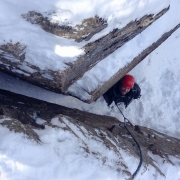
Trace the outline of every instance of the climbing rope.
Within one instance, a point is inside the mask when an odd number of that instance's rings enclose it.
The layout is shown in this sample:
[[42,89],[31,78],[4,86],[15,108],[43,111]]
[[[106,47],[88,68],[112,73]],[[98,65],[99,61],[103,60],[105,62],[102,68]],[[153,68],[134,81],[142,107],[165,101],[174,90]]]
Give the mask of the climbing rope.
[[[141,166],[143,161],[141,148],[139,144],[135,138],[129,130],[126,125],[126,119],[132,126],[132,124],[124,115],[118,106],[119,105],[116,105],[122,115],[124,119],[124,127],[128,132],[131,136],[135,142],[138,148],[139,152],[140,161],[138,166],[135,172],[133,173],[132,178],[133,180],[134,178],[140,169]],[[108,128],[108,131],[109,129],[112,133],[112,131],[116,125],[115,123],[111,128]],[[119,123],[118,125],[120,125]]]

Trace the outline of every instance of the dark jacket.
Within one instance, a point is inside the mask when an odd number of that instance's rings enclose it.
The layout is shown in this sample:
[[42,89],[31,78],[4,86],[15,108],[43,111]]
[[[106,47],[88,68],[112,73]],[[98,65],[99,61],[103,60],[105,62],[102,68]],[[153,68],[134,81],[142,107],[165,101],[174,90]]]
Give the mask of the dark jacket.
[[119,87],[120,81],[117,83],[108,90],[103,96],[108,105],[109,106],[114,100],[115,104],[118,104],[119,102],[123,102],[126,108],[130,103],[131,103],[133,99],[139,99],[141,95],[141,90],[138,84],[136,83],[135,83],[133,88],[125,95],[122,95],[119,90]]

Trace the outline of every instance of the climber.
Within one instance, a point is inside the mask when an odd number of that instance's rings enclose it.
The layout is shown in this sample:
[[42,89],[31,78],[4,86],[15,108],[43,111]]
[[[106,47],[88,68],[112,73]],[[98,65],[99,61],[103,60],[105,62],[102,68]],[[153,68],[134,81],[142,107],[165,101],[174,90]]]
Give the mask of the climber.
[[139,86],[135,81],[134,77],[131,75],[127,74],[121,79],[113,86],[103,95],[104,98],[107,103],[107,104],[109,107],[114,100],[115,105],[120,104],[122,105],[122,103],[124,104],[125,108],[131,103],[133,99],[139,99],[141,95],[141,90]]

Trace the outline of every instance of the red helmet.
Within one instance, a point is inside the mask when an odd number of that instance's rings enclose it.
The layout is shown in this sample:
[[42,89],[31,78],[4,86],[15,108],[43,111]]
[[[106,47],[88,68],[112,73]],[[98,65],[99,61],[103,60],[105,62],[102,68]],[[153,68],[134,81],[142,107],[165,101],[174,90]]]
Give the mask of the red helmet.
[[126,75],[122,78],[122,82],[121,85],[126,88],[130,88],[129,89],[133,88],[135,80],[133,76],[131,75]]

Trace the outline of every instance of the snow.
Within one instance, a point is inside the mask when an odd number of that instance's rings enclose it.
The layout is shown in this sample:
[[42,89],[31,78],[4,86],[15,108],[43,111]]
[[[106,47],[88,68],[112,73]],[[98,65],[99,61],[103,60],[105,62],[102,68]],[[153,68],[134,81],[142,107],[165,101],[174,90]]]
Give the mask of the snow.
[[42,70],[46,70],[46,69],[63,71],[68,67],[66,63],[75,61],[80,54],[81,56],[84,52],[82,48],[87,42],[78,43],[73,40],[69,40],[64,38],[61,38],[44,31],[39,25],[32,24],[23,19],[22,15],[26,14],[30,11],[35,11],[40,13],[46,17],[52,22],[57,22],[58,17],[58,24],[62,25],[69,23],[69,25],[74,26],[80,24],[84,19],[92,17],[96,15],[105,19],[108,21],[109,26],[90,40],[93,41],[101,37],[116,28],[120,28],[124,26],[130,21],[141,18],[144,15],[152,13],[157,14],[161,10],[169,5],[169,0],[163,0],[159,1],[155,0],[147,1],[132,0],[127,3],[125,0],[121,1],[114,0],[109,2],[105,0],[98,1],[86,0],[87,1],[79,0],[75,4],[73,0],[65,1],[67,0],[53,0],[50,2],[41,0],[37,2],[29,2],[29,0],[18,0],[18,2],[11,0],[1,0],[0,9],[0,20],[2,28],[0,30],[0,45],[9,42],[15,43],[20,42],[22,45],[27,46],[26,50],[26,57],[25,62],[38,67]]
[[[137,81],[140,82],[140,85],[143,91],[142,94],[141,103],[136,105],[136,109],[140,109],[139,113],[136,111],[137,115],[133,118],[135,123],[136,122],[142,125],[149,127],[154,128],[162,132],[167,133],[178,138],[179,138],[179,129],[180,125],[179,118],[180,109],[179,106],[179,102],[180,94],[178,88],[180,84],[178,80],[180,77],[180,62],[178,50],[180,46],[180,42],[179,38],[180,34],[180,30],[178,28],[177,32],[173,33],[171,37],[146,58],[145,60],[132,70],[131,74],[137,77]],[[130,109],[131,113],[136,110]],[[140,69],[142,74],[139,76]],[[139,119],[138,121],[138,117],[142,117]],[[151,123],[155,121],[157,123]],[[148,112],[147,114],[143,112]]]
[[[77,0],[75,4],[72,0],[31,1],[25,0],[12,1],[14,0],[1,0],[0,5],[0,44],[11,41],[18,42],[28,46],[26,50],[27,58],[23,68],[27,70],[25,64],[30,62],[44,70],[48,68],[55,69],[63,69],[67,67],[64,63],[76,60],[77,56],[83,53],[81,48],[86,42],[78,43],[51,35],[44,31],[37,25],[32,25],[21,18],[21,14],[27,13],[28,11],[35,10],[48,16],[53,22],[59,20],[59,23],[65,24],[69,22],[74,26],[79,23],[85,18],[92,17],[98,15],[108,20],[108,27],[90,39],[89,42],[101,37],[116,27],[124,27],[126,23],[139,18],[146,14],[155,14],[170,4],[170,9],[164,16],[159,19],[139,35],[99,63],[91,70],[89,74],[85,74],[78,83],[84,85],[89,92],[95,87],[105,80],[103,72],[107,72],[107,64],[102,62],[107,62],[110,71],[107,73],[108,77],[113,76],[116,65],[123,66],[131,59],[165,32],[169,30],[180,22],[179,0],[121,0],[123,1],[114,0],[110,1],[104,0],[94,1],[96,0]],[[7,128],[0,126],[0,172],[0,179],[7,180],[32,180],[49,179],[54,180],[58,179],[75,180],[112,180],[125,179],[126,175],[121,172],[117,173],[117,168],[124,168],[116,164],[119,160],[125,163],[129,171],[133,173],[137,167],[139,161],[120,148],[121,156],[117,156],[112,150],[107,149],[103,143],[98,139],[93,139],[91,135],[87,134],[87,131],[70,123],[66,118],[63,119],[64,123],[60,123],[57,118],[52,119],[52,124],[62,127],[70,126],[73,130],[73,133],[62,129],[57,129],[46,126],[45,130],[40,131],[36,131],[40,138],[43,144],[38,144],[19,133],[10,132]],[[180,58],[179,54],[180,42],[180,28],[160,46],[130,72],[135,78],[142,90],[142,96],[140,100],[136,100],[131,103],[128,108],[124,110],[124,114],[132,123],[152,128],[160,132],[179,138],[180,134],[179,130],[180,126],[179,116],[180,112],[180,108],[179,104],[180,96],[179,90],[180,84]],[[102,97],[90,104],[86,104],[75,98],[54,93],[19,80],[6,74],[0,73],[0,88],[21,94],[61,105],[86,111],[98,114],[107,115],[116,117],[122,121],[123,119],[115,107],[108,108]],[[174,180],[180,179],[180,169],[179,160],[175,157],[169,157],[174,164],[174,166],[168,162],[163,163],[161,157],[150,154],[167,178],[162,176],[151,166],[141,168],[135,179]],[[97,152],[106,158],[106,162],[100,155],[97,159],[91,152]],[[89,147],[91,154],[84,151],[83,147]],[[38,124],[42,124],[45,120],[37,119]],[[56,13],[49,16],[47,12],[53,12],[57,9]],[[67,53],[69,49],[73,50],[73,54]],[[74,133],[81,137],[77,138]],[[110,61],[117,62],[109,64]]]
[[[94,67],[90,70],[84,74],[84,76],[73,84],[68,88],[67,93],[71,94],[83,100],[90,100],[91,98],[91,92],[95,91],[102,84],[107,81],[111,78],[121,69],[127,65],[144,50],[147,48],[159,39],[164,33],[169,31],[175,27],[176,25],[180,23],[180,20],[178,14],[178,9],[180,5],[180,2],[178,2],[178,5],[174,4],[172,4],[169,11],[159,19],[156,21],[149,27],[130,41],[117,50],[102,61],[100,62]],[[131,47],[134,49],[130,51]],[[170,20],[173,18],[173,21]],[[168,27],[167,25],[168,22]],[[90,83],[85,83],[88,82]]]

